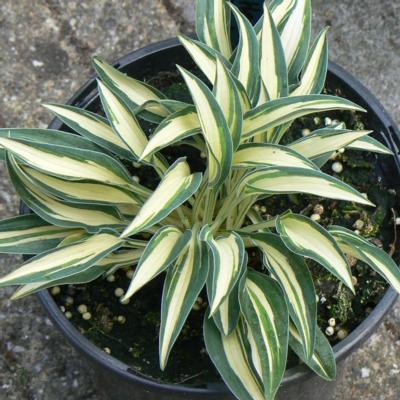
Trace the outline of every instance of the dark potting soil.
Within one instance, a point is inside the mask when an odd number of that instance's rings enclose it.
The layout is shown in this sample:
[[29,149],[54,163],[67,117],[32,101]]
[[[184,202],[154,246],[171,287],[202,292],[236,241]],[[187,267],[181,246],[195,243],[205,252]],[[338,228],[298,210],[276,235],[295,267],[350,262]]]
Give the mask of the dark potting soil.
[[[158,277],[135,295],[128,304],[121,304],[116,294],[116,289],[127,289],[133,269],[124,269],[115,272],[111,278],[97,280],[89,284],[60,287],[62,291],[53,297],[71,321],[85,336],[98,346],[133,368],[138,373],[162,382],[198,385],[221,380],[206,353],[202,335],[202,322],[207,303],[206,292],[201,294],[182,331],[172,351],[167,368],[163,373],[158,367],[158,337],[161,297],[164,276]],[[314,196],[296,195],[274,196],[256,203],[266,219],[287,209],[310,216],[317,205],[323,207],[320,223],[324,226],[334,224],[353,229],[357,220],[364,221],[359,233],[392,254],[397,262],[395,218],[398,212],[399,197],[394,186],[385,176],[385,166],[390,164],[390,157],[363,152],[347,150],[337,154],[334,160],[329,160],[323,169],[368,195],[369,199],[376,204],[376,208],[362,206],[351,203],[320,199]],[[355,296],[332,275],[312,261],[307,261],[312,272],[318,297],[318,324],[324,332],[329,325],[328,321],[334,319],[334,333],[327,337],[333,345],[342,339],[362,322],[381,299],[388,286],[382,278],[366,265],[351,259],[352,272],[356,290]],[[368,115],[351,112],[332,112],[314,117],[299,118],[285,135],[284,143],[299,138],[303,129],[314,130],[325,126],[325,119],[344,121],[348,129],[370,129]],[[147,81],[171,98],[191,103],[190,96],[178,73],[164,72]],[[188,161],[193,170],[204,170],[204,162],[197,150],[190,146],[182,145],[170,148],[162,153],[170,161],[182,156],[188,156]],[[138,176],[141,182],[153,189],[158,185],[158,178],[151,169],[128,166],[133,175]],[[249,249],[249,266],[263,271],[261,256],[256,249]],[[347,97],[340,89],[327,86],[326,93]],[[332,172],[333,162],[341,162],[344,171],[337,174]],[[86,305],[91,319],[84,319],[82,313],[78,311],[79,305]],[[156,126],[143,121],[143,128],[150,135]],[[299,361],[291,354],[288,366],[295,365]]]

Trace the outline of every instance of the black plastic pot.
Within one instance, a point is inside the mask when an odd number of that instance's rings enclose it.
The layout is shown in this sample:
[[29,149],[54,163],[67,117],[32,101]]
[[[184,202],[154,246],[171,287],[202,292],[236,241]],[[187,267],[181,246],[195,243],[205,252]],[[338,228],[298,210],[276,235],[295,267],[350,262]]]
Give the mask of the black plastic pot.
[[[200,400],[230,400],[234,398],[223,384],[217,385],[205,385],[201,387],[161,384],[138,375],[128,366],[104,352],[80,334],[64,316],[48,292],[43,290],[38,296],[43,306],[56,326],[73,346],[79,351],[95,370],[98,378],[98,388],[108,395],[110,399],[161,400],[177,400],[181,399]],[[394,290],[390,288],[371,314],[346,338],[333,348],[338,362],[338,377],[336,382],[326,382],[308,370],[304,366],[288,370],[278,395],[278,399],[293,400],[331,399],[336,385],[340,385],[344,365],[348,356],[358,348],[374,331],[392,306],[397,296]],[[400,172],[399,150],[400,134],[393,122],[376,98],[354,78],[337,65],[331,63],[329,67],[328,82],[342,89],[344,95],[368,110],[369,116],[369,129],[374,129],[375,133],[395,152],[396,156],[383,171],[385,178],[398,179]],[[174,71],[176,62],[189,69],[194,64],[177,40],[172,39],[151,45],[130,54],[116,61],[115,66],[132,76],[139,79],[148,78],[160,71]],[[95,80],[91,78],[68,103],[74,105],[94,110],[98,100]],[[49,126],[53,129],[66,129],[59,120],[53,120]],[[26,207],[22,207],[22,212],[30,212]]]

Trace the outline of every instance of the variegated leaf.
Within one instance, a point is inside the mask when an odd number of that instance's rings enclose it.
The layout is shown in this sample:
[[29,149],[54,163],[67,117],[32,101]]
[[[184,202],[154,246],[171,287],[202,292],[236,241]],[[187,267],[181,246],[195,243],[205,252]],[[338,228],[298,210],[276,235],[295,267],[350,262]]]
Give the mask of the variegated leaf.
[[104,110],[115,132],[130,150],[134,159],[138,159],[142,153],[148,142],[147,138],[136,118],[132,111],[130,111],[126,104],[111,91],[105,84],[98,80],[98,85],[100,96]]
[[129,148],[112,129],[106,119],[96,114],[89,111],[68,105],[44,104],[45,107],[53,112],[69,127],[83,136],[107,150],[126,159],[132,159],[132,155]]
[[364,109],[348,100],[339,97],[326,95],[309,95],[307,96],[296,96],[279,99],[268,102],[253,109],[245,114],[242,139],[248,139],[259,133],[263,133],[267,130],[292,121],[298,118],[311,114],[333,110],[344,110],[365,111]]
[[202,254],[203,248],[198,239],[196,230],[194,230],[186,251],[179,256],[174,265],[169,268],[166,277],[162,297],[160,336],[159,348],[160,360],[160,366],[163,371],[165,369],[170,352],[200,292],[204,286],[208,273],[208,265],[204,260]]
[[330,233],[334,238],[343,252],[352,256],[364,262],[372,268],[383,277],[400,293],[400,269],[393,260],[386,252],[360,236],[349,230],[338,226],[333,226],[328,229]]
[[265,400],[263,386],[261,380],[252,364],[252,357],[248,342],[244,330],[243,323],[239,321],[239,323],[229,335],[224,335],[217,327],[213,319],[206,314],[204,320],[204,338],[207,351],[212,361],[225,383],[236,397],[242,400]]
[[[234,330],[237,327],[240,316],[239,294],[239,290],[240,276],[238,280],[229,294],[214,313],[213,318],[215,324],[223,335],[230,335]],[[247,265],[247,254],[246,252],[244,264]],[[246,269],[244,267],[244,272]]]
[[131,236],[154,225],[163,219],[183,203],[196,192],[201,182],[202,177],[201,173],[190,174],[190,170],[188,165],[184,159],[178,159],[169,169],[160,183],[149,198],[145,202],[140,210],[129,226],[122,232],[122,237]]
[[131,265],[136,263],[141,252],[140,250],[129,250],[116,253],[112,253],[102,259],[96,264],[85,270],[61,279],[48,280],[41,282],[30,283],[21,287],[12,295],[11,299],[13,300],[21,298],[39,291],[45,289],[55,286],[72,284],[75,285],[88,283],[113,270],[122,266]]
[[28,214],[6,219],[0,221],[0,253],[23,254],[38,254],[56,247],[63,239],[70,235],[81,231],[76,229],[68,229],[61,227],[50,225],[38,216],[34,214]]
[[206,85],[195,76],[181,67],[178,67],[190,91],[195,104],[202,129],[203,134],[207,143],[208,153],[208,181],[209,185],[219,187],[229,173],[231,167],[233,147],[231,134],[225,118],[221,109],[216,99]]
[[240,146],[234,155],[233,162],[233,167],[245,167],[243,168],[277,166],[292,167],[312,169],[318,169],[310,160],[288,147],[279,145],[258,143],[248,143]]
[[191,235],[191,231],[186,231],[183,233],[178,229],[172,226],[166,226],[159,229],[153,236],[149,242],[142,255],[131,282],[122,301],[127,299],[134,295],[137,291],[162,272],[181,254],[190,239]]
[[60,279],[86,270],[123,244],[123,240],[113,235],[102,233],[91,237],[85,241],[75,244],[46,252],[34,257],[29,260],[16,270],[12,272],[0,279],[0,286],[25,284],[49,280]]
[[366,136],[373,131],[355,131],[343,129],[328,128],[324,128],[315,131],[310,135],[304,137],[290,144],[289,147],[306,157],[310,159],[313,159],[323,155],[340,149],[347,146],[356,140]]
[[354,292],[354,288],[350,268],[346,259],[332,235],[319,224],[307,217],[299,214],[294,214],[290,213],[279,217],[276,222],[276,228],[283,241],[288,248],[295,253],[314,260],[323,266],[345,284],[349,288]]
[[96,232],[103,228],[114,229],[121,228],[124,224],[119,213],[114,208],[105,206],[85,205],[81,204],[77,205],[66,203],[47,195],[38,189],[27,177],[11,156],[7,161],[7,165],[11,180],[19,195],[25,204],[43,219],[51,224],[63,227],[83,228],[89,232]]
[[324,173],[320,171],[302,168],[284,167],[269,167],[264,169],[255,171],[250,173],[243,179],[242,184],[246,193],[250,195],[261,194],[279,194],[304,193],[340,200],[351,201],[366,205],[375,206],[371,202],[355,189],[338,179]]
[[311,0],[297,0],[294,6],[289,12],[287,17],[283,22],[281,30],[281,39],[283,47],[285,53],[286,63],[289,73],[289,83],[296,83],[300,72],[303,66],[307,56],[310,42],[311,32]]
[[305,357],[303,348],[301,338],[296,328],[292,323],[289,326],[290,335],[289,342],[290,347],[303,362],[316,373],[324,379],[330,381],[335,379],[336,375],[336,365],[334,353],[328,340],[317,326],[316,333],[314,351],[311,358]]
[[236,150],[239,145],[242,131],[243,113],[239,90],[234,80],[232,75],[219,58],[217,58],[217,70],[214,88],[214,93],[217,101],[224,115],[232,138],[233,150]]
[[106,154],[79,149],[75,149],[62,146],[30,142],[29,144],[10,139],[0,138],[0,144],[12,154],[24,163],[43,172],[69,180],[88,180],[97,181],[113,185],[126,186],[132,186],[132,180],[128,172],[121,163]]
[[123,204],[138,205],[142,203],[142,200],[131,192],[121,187],[112,186],[94,182],[86,181],[73,181],[65,180],[48,175],[28,167],[22,167],[23,171],[36,186],[49,194],[60,198],[71,203],[95,204],[104,205],[116,205]]
[[312,94],[320,94],[324,88],[328,66],[328,46],[327,37],[328,27],[327,29],[322,30],[309,52],[309,53],[301,74],[300,85],[290,94],[293,96],[298,96]]
[[259,76],[259,52],[258,41],[254,29],[248,19],[240,12],[238,8],[231,3],[228,3],[233,12],[239,29],[240,37],[238,46],[232,68],[232,71],[243,85],[250,99],[253,103],[257,101],[259,94],[260,85]]
[[182,110],[175,112],[162,121],[157,127],[140,157],[141,159],[146,158],[165,147],[170,145],[185,138],[201,133],[201,128],[195,107],[190,106]]
[[[49,129],[14,128],[8,129],[4,128],[0,128],[0,138],[16,139],[21,142],[29,144],[31,142],[41,143],[80,149],[101,152],[101,148],[91,141],[78,135],[62,131]],[[0,159],[5,160],[5,151],[0,144]]]
[[225,58],[229,59],[231,55],[232,51],[230,39],[230,14],[229,10],[226,6],[226,0],[200,0],[197,2],[196,25],[197,34],[201,41],[222,54]]
[[372,137],[368,136],[366,136],[361,138],[354,141],[348,145],[346,147],[350,149],[357,150],[368,151],[383,154],[389,155],[393,155],[392,151],[377,140]]
[[276,393],[282,381],[286,367],[289,334],[288,329],[289,318],[287,306],[281,289],[275,281],[266,275],[253,271],[249,271],[247,275],[242,278],[241,287],[239,291],[239,298],[241,309],[248,327],[253,363],[264,384],[265,399],[274,399]]
[[213,317],[221,304],[229,295],[233,289],[243,271],[245,258],[245,248],[242,240],[240,236],[233,232],[228,236],[214,239],[211,232],[207,226],[201,230],[200,236],[207,244],[211,252],[210,256],[210,270],[207,285],[207,291],[210,304],[210,317]]
[[264,3],[264,16],[260,47],[260,73],[265,91],[261,90],[261,96],[259,102],[261,104],[268,100],[274,100],[288,95],[288,75],[285,56],[282,46],[281,39],[267,5],[268,4]]
[[286,298],[289,310],[290,317],[294,322],[301,337],[300,340],[305,350],[305,354],[308,359],[312,356],[314,349],[317,310],[316,299],[316,295],[312,278],[308,267],[303,258],[295,254],[288,250],[278,235],[270,233],[257,233],[250,236],[256,246],[262,250],[265,263],[271,273],[272,277],[276,279],[281,286]]
[[272,0],[271,3],[270,8],[273,18],[275,25],[278,27],[284,22],[295,5],[296,4],[296,0]]
[[[148,101],[155,100],[165,99],[164,95],[156,89],[145,83],[130,77],[96,57],[93,60],[94,67],[97,73],[104,83],[116,94],[125,101],[125,102],[133,112],[139,107]],[[141,113],[141,117],[152,122],[158,123],[169,114],[164,107],[156,103],[154,106],[144,112]]]

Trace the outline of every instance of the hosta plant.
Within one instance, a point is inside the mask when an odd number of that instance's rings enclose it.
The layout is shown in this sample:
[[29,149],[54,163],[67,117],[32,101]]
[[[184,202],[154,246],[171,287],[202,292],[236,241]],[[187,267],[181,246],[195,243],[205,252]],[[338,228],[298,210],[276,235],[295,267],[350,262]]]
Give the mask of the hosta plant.
[[[209,356],[234,395],[242,400],[273,399],[284,376],[289,346],[315,373],[328,380],[335,378],[335,361],[330,345],[316,323],[316,295],[309,265],[310,259],[324,267],[354,293],[354,288],[347,256],[361,259],[400,291],[400,274],[397,265],[384,251],[354,232],[338,226],[325,227],[308,217],[285,209],[265,220],[253,205],[261,199],[267,204],[270,196],[286,196],[296,193],[374,206],[365,196],[341,180],[320,170],[336,150],[347,148],[391,154],[389,150],[369,136],[370,131],[348,129],[342,124],[332,124],[290,143],[284,137],[295,119],[333,110],[365,111],[345,98],[323,94],[328,62],[327,33],[326,28],[311,42],[311,0],[275,0],[265,4],[263,16],[254,27],[235,6],[224,0],[198,0],[197,5],[197,40],[180,35],[180,40],[203,74],[196,74],[177,65],[191,97],[191,103],[170,99],[153,87],[125,75],[98,58],[93,60],[98,77],[98,90],[105,117],[73,106],[46,104],[75,134],[62,131],[31,129],[4,129],[0,131],[0,147],[12,181],[21,199],[34,212],[0,222],[0,252],[30,254],[32,258],[0,280],[0,286],[20,285],[13,297],[17,298],[51,286],[89,282],[123,267],[136,265],[135,273],[122,300],[128,299],[159,274],[164,275],[159,343],[160,367],[164,369],[174,344],[200,292],[206,288],[209,306],[204,318],[204,339]],[[167,156],[171,147],[191,150],[205,167],[194,170],[185,157],[171,160]],[[141,167],[159,177],[157,185],[135,179],[135,169]],[[248,267],[248,251],[257,247],[263,255],[263,264],[254,269]],[[230,37],[230,23],[237,24],[240,42],[234,47]],[[153,127],[149,138],[143,126]]]

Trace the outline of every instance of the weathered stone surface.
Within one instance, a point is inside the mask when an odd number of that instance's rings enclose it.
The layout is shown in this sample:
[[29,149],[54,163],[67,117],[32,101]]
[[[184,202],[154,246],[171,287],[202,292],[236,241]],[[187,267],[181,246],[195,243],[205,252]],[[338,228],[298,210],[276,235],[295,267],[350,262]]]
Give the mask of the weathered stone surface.
[[[81,1],[43,0],[3,0],[0,5],[0,59],[1,67],[0,100],[0,126],[45,127],[51,116],[39,106],[42,101],[66,101],[90,75],[90,57],[95,54],[110,60],[151,42],[175,36],[178,30],[186,32],[193,31],[194,16],[192,2],[181,0],[144,0],[140,1],[94,0]],[[0,400],[23,400],[27,399],[48,400],[103,400],[92,383],[91,373],[53,327],[34,298],[13,302],[7,300],[13,290],[3,288],[0,293]],[[332,2],[313,0],[316,27],[331,25],[331,59],[338,62],[355,75],[381,100],[398,123],[400,122],[400,93],[399,89],[400,49],[399,2],[388,0],[340,0]],[[347,367],[345,384],[338,389],[336,399],[395,400],[400,399],[400,302],[369,341],[351,357]],[[0,218],[17,214],[18,201],[14,191],[10,186],[5,169],[0,166]],[[18,261],[18,257],[2,256],[0,260],[0,272],[7,272]]]

